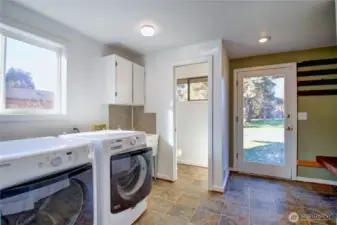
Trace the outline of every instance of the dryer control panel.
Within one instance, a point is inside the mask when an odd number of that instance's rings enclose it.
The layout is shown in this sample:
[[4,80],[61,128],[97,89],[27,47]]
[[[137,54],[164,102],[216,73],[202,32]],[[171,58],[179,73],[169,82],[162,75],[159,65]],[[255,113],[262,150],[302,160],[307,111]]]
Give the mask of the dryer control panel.
[[91,162],[93,160],[89,157],[92,153],[91,146],[82,146],[76,148],[68,149],[63,151],[59,151],[51,152],[43,154],[26,157],[19,159],[11,160],[4,162],[0,162],[0,176],[2,180],[0,183],[0,190],[6,187],[26,181],[35,178],[58,172],[64,170]]
[[[75,150],[76,151],[72,151],[57,153],[44,156],[43,158],[44,159],[39,162],[38,163],[38,168],[45,168],[52,167],[57,168],[59,167],[70,166],[77,163],[78,159],[78,155],[79,153]],[[89,155],[89,153],[87,153],[87,158]]]
[[115,151],[117,150],[122,151],[128,149],[130,149],[140,147],[144,147],[146,144],[146,135],[144,134],[138,134],[140,135],[135,135],[124,137],[116,138],[108,142],[109,146],[108,150]]

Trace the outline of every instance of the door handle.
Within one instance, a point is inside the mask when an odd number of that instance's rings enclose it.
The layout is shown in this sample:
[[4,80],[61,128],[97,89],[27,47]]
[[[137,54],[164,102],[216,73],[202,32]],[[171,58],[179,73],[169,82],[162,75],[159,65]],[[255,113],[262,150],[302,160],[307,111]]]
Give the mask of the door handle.
[[288,126],[286,129],[288,131],[293,131],[293,127]]

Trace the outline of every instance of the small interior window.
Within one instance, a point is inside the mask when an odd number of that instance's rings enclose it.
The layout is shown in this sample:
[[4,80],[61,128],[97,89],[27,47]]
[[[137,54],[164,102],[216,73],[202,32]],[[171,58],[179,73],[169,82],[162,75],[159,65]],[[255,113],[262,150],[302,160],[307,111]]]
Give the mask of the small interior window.
[[193,78],[189,79],[189,100],[192,101],[196,101],[207,100],[208,98],[208,78],[206,77],[201,77],[197,78]]
[[191,78],[179,79],[177,81],[177,89],[176,87],[177,93],[177,97],[178,101],[207,101],[208,99],[208,77],[206,76],[204,77],[195,77]]

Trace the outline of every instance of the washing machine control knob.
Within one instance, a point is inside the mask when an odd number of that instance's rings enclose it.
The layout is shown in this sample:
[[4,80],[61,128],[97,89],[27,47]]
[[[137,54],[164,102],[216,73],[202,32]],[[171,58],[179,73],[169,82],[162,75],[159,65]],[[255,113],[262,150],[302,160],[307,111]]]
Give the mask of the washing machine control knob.
[[52,161],[50,162],[53,167],[56,167],[61,165],[62,163],[62,158],[59,156],[56,157],[50,160]]
[[133,145],[137,144],[137,139],[136,138],[132,138],[130,144]]

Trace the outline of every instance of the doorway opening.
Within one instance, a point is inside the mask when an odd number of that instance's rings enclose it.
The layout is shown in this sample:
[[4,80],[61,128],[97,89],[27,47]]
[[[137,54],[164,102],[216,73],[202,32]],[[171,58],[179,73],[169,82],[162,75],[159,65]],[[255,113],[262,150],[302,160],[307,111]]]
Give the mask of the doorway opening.
[[210,155],[212,155],[212,107],[212,66],[211,59],[206,59],[175,66],[174,67],[174,126],[175,160],[173,168],[178,181],[187,182],[193,187],[209,190],[212,182],[212,161]]
[[235,151],[234,165],[239,171],[249,173],[290,179],[296,172],[297,134],[297,94],[296,71],[296,64],[283,64],[270,66],[235,70],[235,101],[234,114],[236,123],[234,127],[235,143]]

